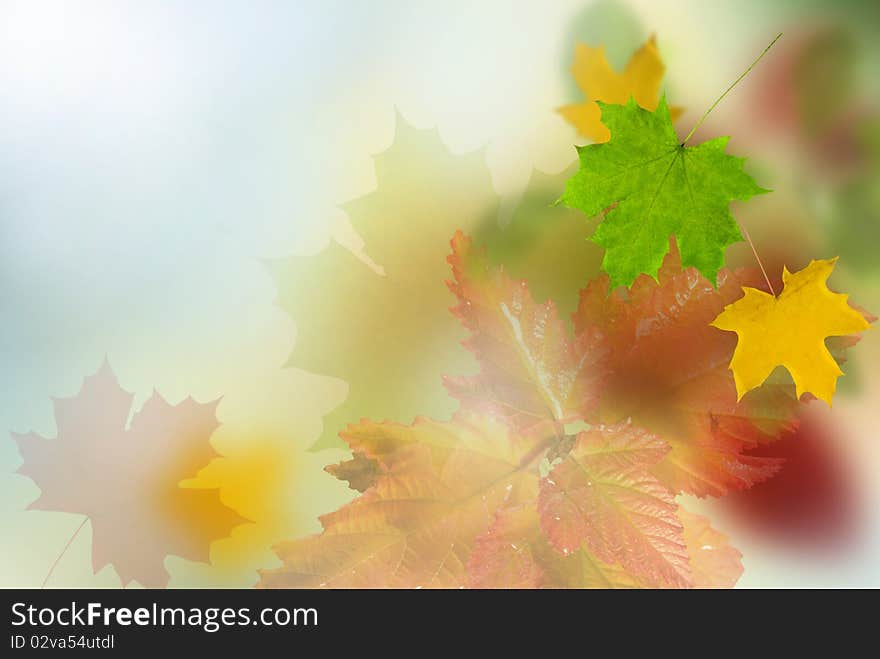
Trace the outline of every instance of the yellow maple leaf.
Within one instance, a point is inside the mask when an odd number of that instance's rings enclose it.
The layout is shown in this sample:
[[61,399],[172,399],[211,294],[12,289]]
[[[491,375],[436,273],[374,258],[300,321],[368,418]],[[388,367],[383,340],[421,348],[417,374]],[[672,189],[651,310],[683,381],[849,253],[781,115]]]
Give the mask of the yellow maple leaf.
[[[580,133],[598,143],[607,142],[610,138],[610,131],[601,121],[601,111],[596,101],[615,104],[626,104],[631,96],[644,109],[652,111],[658,106],[660,86],[665,67],[660,57],[654,35],[631,56],[623,73],[616,73],[606,58],[604,46],[592,47],[582,44],[576,45],[572,74],[587,98],[584,102],[560,107],[559,111]],[[682,114],[682,107],[669,107],[671,117],[674,122]]]
[[826,337],[854,334],[868,328],[867,319],[847,303],[847,295],[834,293],[828,289],[826,283],[837,261],[836,257],[832,259],[813,261],[805,268],[793,274],[783,268],[784,288],[778,297],[753,288],[743,287],[744,297],[727,306],[711,324],[719,329],[736,332],[739,340],[729,367],[733,372],[739,400],[749,391],[760,386],[778,365],[784,366],[793,377],[798,398],[806,391],[831,404],[838,377],[843,374],[825,344]]

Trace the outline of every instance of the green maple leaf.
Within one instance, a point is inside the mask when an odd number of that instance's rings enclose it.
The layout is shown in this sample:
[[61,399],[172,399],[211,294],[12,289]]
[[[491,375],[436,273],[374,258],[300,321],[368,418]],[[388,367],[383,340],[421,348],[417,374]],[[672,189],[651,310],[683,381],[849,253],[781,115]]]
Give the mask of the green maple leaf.
[[729,244],[742,240],[738,227],[728,208],[733,199],[743,200],[768,191],[760,187],[743,170],[744,159],[727,155],[725,150],[729,137],[720,137],[690,148],[679,142],[673,127],[665,98],[661,99],[654,113],[643,109],[631,99],[625,106],[600,103],[603,121],[612,134],[609,142],[578,147],[580,170],[568,181],[560,202],[593,217],[605,211],[605,215],[591,239],[606,249],[601,267],[609,274],[612,286],[631,284],[639,274],[645,273],[655,277],[669,248],[669,236],[676,236],[683,266],[694,266],[713,283],[724,260],[724,250]]

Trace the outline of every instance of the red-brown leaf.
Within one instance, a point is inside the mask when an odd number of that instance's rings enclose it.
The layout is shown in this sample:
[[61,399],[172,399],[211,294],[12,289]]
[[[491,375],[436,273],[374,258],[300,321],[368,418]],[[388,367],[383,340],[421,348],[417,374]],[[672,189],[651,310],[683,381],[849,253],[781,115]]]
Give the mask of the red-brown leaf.
[[608,292],[608,278],[603,276],[583,290],[574,321],[577,332],[597,327],[605,336],[609,347],[609,373],[600,403],[601,419],[609,424],[631,416],[634,422],[660,435],[672,447],[668,456],[653,470],[671,489],[701,496],[720,496],[733,489],[744,489],[773,475],[780,468],[780,460],[745,455],[746,449],[773,440],[793,425],[797,402],[792,385],[784,381],[773,381],[750,393],[738,404],[734,381],[728,367],[737,338],[708,325],[725,305],[742,296],[741,285],[757,285],[755,272],[721,270],[717,289],[693,268],[682,270],[674,242],[656,280],[641,275],[627,291]]
[[578,551],[583,543],[592,554],[605,563],[618,563],[631,574],[648,583],[659,586],[687,587],[691,582],[682,524],[676,515],[677,506],[671,493],[649,470],[667,454],[668,447],[660,438],[628,423],[602,426],[580,433],[573,448],[541,483],[538,504],[541,525],[552,545],[566,555]]

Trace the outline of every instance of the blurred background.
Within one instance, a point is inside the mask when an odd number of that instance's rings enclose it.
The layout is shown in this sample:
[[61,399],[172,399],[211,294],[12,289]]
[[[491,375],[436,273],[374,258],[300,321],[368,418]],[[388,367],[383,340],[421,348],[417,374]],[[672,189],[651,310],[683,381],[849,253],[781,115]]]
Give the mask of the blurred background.
[[[785,34],[753,73],[711,114],[696,138],[732,135],[729,152],[749,156],[749,171],[773,192],[734,209],[772,271],[800,269],[812,258],[841,257],[831,285],[876,314],[880,308],[880,10],[878,2],[585,0],[551,2],[218,2],[0,0],[0,379],[0,428],[55,436],[52,397],[71,397],[107,357],[138,409],[155,388],[170,401],[221,399],[213,445],[223,455],[195,479],[220,491],[226,504],[253,522],[213,545],[211,566],[168,557],[172,585],[252,585],[258,569],[276,566],[271,544],[319,530],[317,517],[350,498],[350,492],[321,469],[345,456],[341,450],[308,451],[322,432],[322,419],[347,397],[342,380],[286,365],[295,341],[295,322],[275,303],[280,291],[267,262],[320,253],[334,238],[358,253],[362,241],[344,203],[373,193],[382,174],[374,160],[404,129],[439,143],[447,166],[477,167],[485,173],[486,209],[501,226],[548,205],[530,197],[536,181],[552,191],[575,160],[573,145],[585,142],[556,110],[582,98],[570,73],[575,44],[603,45],[616,69],[653,33],[666,65],[665,93],[686,111],[676,125],[684,133],[779,31]],[[753,490],[704,506],[745,556],[741,586],[880,586],[880,377],[880,338],[870,330],[849,356],[833,409],[811,402],[799,431],[766,449],[789,459],[781,475]],[[0,586],[38,586],[82,519],[74,515],[24,510],[39,492],[30,480],[14,473],[21,461],[14,442],[0,437]],[[78,534],[53,573],[50,585],[117,587],[120,582],[111,567],[92,575],[90,534]],[[753,266],[747,246],[731,246],[728,263]],[[429,209],[443,201],[424,196],[418,201]]]

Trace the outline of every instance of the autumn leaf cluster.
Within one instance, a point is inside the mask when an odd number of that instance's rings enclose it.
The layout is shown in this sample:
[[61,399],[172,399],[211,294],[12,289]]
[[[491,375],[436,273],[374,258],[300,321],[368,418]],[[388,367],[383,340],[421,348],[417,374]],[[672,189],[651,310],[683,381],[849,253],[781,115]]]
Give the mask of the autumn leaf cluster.
[[[676,495],[721,496],[771,478],[781,467],[781,460],[751,454],[795,426],[802,392],[830,400],[840,369],[823,341],[829,336],[853,334],[867,327],[866,317],[824,285],[834,261],[821,262],[786,278],[781,297],[762,293],[758,271],[731,271],[723,265],[725,248],[742,237],[728,205],[764,192],[743,169],[743,159],[726,154],[727,137],[690,147],[677,137],[665,99],[657,99],[662,68],[653,39],[636,54],[623,76],[612,74],[600,51],[579,50],[574,71],[588,101],[561,112],[596,143],[579,148],[579,166],[558,201],[600,221],[591,241],[605,248],[601,274],[583,282],[571,318],[561,316],[553,297],[536,300],[527,281],[513,276],[461,230],[451,240],[449,289],[458,301],[452,312],[467,334],[463,343],[479,365],[477,374],[446,373],[443,384],[460,406],[449,421],[419,417],[411,424],[362,420],[339,433],[353,457],[327,469],[361,494],[348,505],[321,518],[323,533],[279,546],[283,567],[262,573],[263,587],[732,587],[742,571],[739,552],[703,518],[680,507]],[[772,373],[778,364],[787,368],[792,378]],[[809,330],[783,320],[802,317]]]
[[[352,503],[322,518],[323,534],[286,543],[278,549],[285,566],[262,574],[263,587],[637,587],[731,586],[742,572],[738,552],[701,517],[677,505],[675,494],[717,495],[749,486],[772,475],[780,465],[773,459],[748,457],[747,450],[771,439],[791,423],[795,399],[786,387],[769,388],[739,402],[727,366],[735,340],[708,324],[738,293],[750,274],[721,271],[717,289],[694,269],[682,269],[674,245],[657,281],[643,275],[627,290],[608,294],[608,276],[602,275],[582,290],[571,324],[561,317],[552,301],[536,304],[525,281],[512,279],[461,232],[452,239],[450,288],[458,302],[453,311],[469,334],[464,343],[481,365],[478,375],[446,378],[446,387],[461,405],[453,420],[442,422],[421,418],[410,425],[365,421],[349,426],[341,435],[353,451],[352,459],[328,469],[362,493]],[[761,413],[768,404],[775,415]]]

